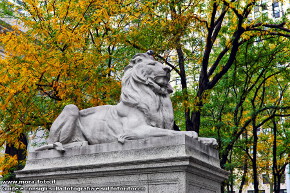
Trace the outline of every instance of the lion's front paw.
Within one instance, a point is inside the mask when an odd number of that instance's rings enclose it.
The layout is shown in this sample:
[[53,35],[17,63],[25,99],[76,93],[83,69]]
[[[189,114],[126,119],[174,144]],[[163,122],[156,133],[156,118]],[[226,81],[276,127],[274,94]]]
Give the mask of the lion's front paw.
[[192,138],[197,139],[198,138],[198,134],[194,131],[179,131],[177,132],[181,132],[181,133],[186,135]]
[[61,152],[65,152],[65,150],[62,144],[63,143],[57,142],[56,141],[53,145],[53,147],[57,150]]
[[204,144],[207,145],[211,146],[215,148],[219,147],[218,146],[217,140],[213,138],[211,138],[199,137],[198,140]]
[[118,138],[118,142],[120,142],[122,144],[126,143],[125,142],[125,136],[124,135],[120,135]]
[[135,133],[124,133],[126,134],[119,135],[118,139],[117,137],[118,141],[119,142],[123,144],[125,143],[125,140],[134,140],[139,138],[135,135],[133,134]]

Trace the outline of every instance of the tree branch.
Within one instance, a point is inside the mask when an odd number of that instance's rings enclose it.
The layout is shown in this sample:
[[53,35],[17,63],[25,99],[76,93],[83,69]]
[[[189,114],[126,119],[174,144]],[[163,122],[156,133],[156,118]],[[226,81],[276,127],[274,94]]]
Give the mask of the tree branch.
[[[216,74],[208,84],[208,89],[209,89],[213,88],[216,84],[223,76],[229,69],[232,65],[235,59],[236,55],[238,51],[239,44],[238,40],[239,40],[241,35],[243,32],[243,30],[241,28],[237,30],[234,35],[234,38],[231,51],[229,58],[227,62],[220,72]],[[219,64],[214,64],[217,65]],[[219,62],[218,60],[217,62]],[[215,66],[214,68],[216,68]]]
[[213,73],[217,67],[220,61],[223,57],[229,50],[229,49],[227,46],[226,49],[225,47],[223,51],[222,49],[222,53],[221,51],[214,63],[209,70],[208,75],[209,78]]
[[164,64],[166,64],[171,67],[174,71],[180,75],[180,71],[172,64],[167,61],[166,59],[158,54],[156,56],[160,59],[166,63]]

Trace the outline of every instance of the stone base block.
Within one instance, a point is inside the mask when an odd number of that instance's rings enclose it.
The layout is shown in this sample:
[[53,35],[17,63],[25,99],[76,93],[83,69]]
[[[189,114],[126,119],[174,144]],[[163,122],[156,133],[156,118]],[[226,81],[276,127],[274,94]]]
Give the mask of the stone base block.
[[222,181],[226,179],[228,173],[219,167],[218,151],[195,140],[183,135],[178,136],[160,137],[138,140],[126,141],[123,145],[117,142],[105,144],[100,144],[70,148],[63,153],[55,150],[47,150],[30,153],[25,168],[17,172],[17,176],[22,184],[23,192],[60,192],[124,192],[129,193],[133,192],[160,193],[220,193],[220,185]]

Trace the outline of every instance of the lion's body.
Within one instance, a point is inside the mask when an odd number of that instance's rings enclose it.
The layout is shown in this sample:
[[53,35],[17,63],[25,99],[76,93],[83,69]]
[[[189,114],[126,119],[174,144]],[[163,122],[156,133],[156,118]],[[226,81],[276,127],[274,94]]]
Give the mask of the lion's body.
[[[80,113],[79,122],[77,126],[78,128],[76,129],[81,129],[82,132],[90,144],[95,144],[109,142],[114,141],[122,134],[123,130],[121,120],[119,115],[118,114],[116,106],[106,105],[104,106],[94,107],[89,109],[81,110]],[[90,111],[89,114],[85,111]]]
[[[131,107],[121,102],[115,106],[111,105],[100,106],[82,110],[80,112],[78,127],[77,129],[81,129],[82,132],[90,144],[103,143],[115,141],[120,136],[131,131],[136,130],[147,129],[143,126],[148,126],[172,130],[173,128],[173,114],[172,110],[171,102],[168,96],[155,96],[154,101],[150,97],[146,97],[143,92],[143,103],[153,104],[150,109],[148,117],[144,116],[144,112],[138,108]],[[149,99],[152,101],[145,101]]]
[[134,57],[130,64],[126,67],[122,82],[122,90],[120,103],[116,105],[109,105],[101,106],[80,110],[74,105],[67,105],[62,112],[52,125],[48,142],[51,143],[59,142],[65,144],[80,141],[87,141],[92,144],[112,142],[117,140],[145,138],[145,137],[156,136],[170,135],[174,133],[173,128],[173,111],[171,101],[169,95],[172,89],[169,83],[170,72],[169,68],[156,61],[150,56],[146,54],[139,54]]
[[[185,134],[197,139],[197,134],[192,131],[186,131],[182,132],[173,130],[173,110],[169,94],[173,91],[169,83],[170,75],[170,69],[153,59],[153,57],[147,54],[137,54],[126,68],[122,81],[122,89],[120,101],[117,105],[109,105],[101,106],[80,110],[74,105],[67,105],[62,112],[53,123],[49,133],[48,143],[53,145],[48,145],[40,149],[56,147],[60,144],[70,144],[74,142],[84,142],[88,141],[89,144],[93,144],[106,143],[116,141],[123,142],[127,139],[140,139],[150,137],[154,137],[181,134]],[[62,151],[63,148],[59,147]]]

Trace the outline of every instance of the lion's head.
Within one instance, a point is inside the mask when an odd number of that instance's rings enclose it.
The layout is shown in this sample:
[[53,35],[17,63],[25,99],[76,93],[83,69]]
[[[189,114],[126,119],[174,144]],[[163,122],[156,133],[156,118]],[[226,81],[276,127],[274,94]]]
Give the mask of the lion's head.
[[169,83],[170,77],[170,68],[162,64],[154,59],[151,55],[146,53],[144,53],[135,55],[128,66],[126,66],[124,74],[122,81],[122,87],[121,102],[129,106],[137,108],[144,113],[146,118],[149,125],[158,127],[162,128],[171,129],[173,124],[173,114],[172,105],[170,100],[169,95],[173,90]]
[[167,95],[171,93],[173,91],[171,85],[169,84],[170,76],[170,68],[164,65],[157,61],[150,55],[146,53],[141,53],[143,54],[139,54],[135,55],[128,66],[126,66],[122,84],[123,87],[128,78],[132,78],[135,81],[148,86],[157,94],[163,95]]

